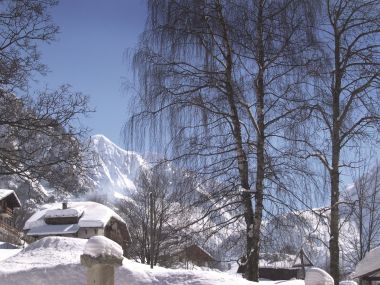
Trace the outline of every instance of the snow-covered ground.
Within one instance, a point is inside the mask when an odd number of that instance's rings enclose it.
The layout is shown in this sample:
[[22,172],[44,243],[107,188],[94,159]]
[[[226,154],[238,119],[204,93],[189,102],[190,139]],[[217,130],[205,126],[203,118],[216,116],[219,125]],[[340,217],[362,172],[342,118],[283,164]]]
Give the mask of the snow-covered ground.
[[[55,237],[47,237],[32,244],[14,255],[0,262],[0,285],[4,284],[21,285],[25,284],[32,285],[46,285],[50,284],[69,285],[75,284],[77,285],[86,284],[85,268],[80,263],[80,255],[83,253],[87,240],[75,238]],[[257,283],[247,281],[240,277],[227,273],[212,271],[173,269],[169,269],[158,267],[151,269],[147,266],[124,258],[123,265],[116,270],[116,284],[120,285],[124,284],[133,285],[153,284],[160,285],[229,285],[252,285]],[[290,285],[302,285],[305,283],[301,280],[293,280],[291,281],[259,281],[260,285],[271,285],[275,284]]]
[[[0,249],[0,263],[3,259],[4,260],[15,255],[21,251],[21,249]],[[0,282],[1,284],[1,280]]]

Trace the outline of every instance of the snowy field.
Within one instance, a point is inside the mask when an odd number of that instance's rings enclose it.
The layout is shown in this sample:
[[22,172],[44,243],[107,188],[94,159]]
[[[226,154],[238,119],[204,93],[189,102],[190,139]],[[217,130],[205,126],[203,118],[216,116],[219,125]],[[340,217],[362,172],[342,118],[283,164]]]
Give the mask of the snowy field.
[[[25,284],[32,285],[46,285],[50,284],[63,285],[70,285],[74,284],[79,285],[86,285],[85,269],[80,263],[80,256],[83,252],[87,240],[74,238],[54,237],[50,237],[37,241],[21,251],[12,251],[16,254],[1,261],[0,262],[0,285],[4,284],[21,285]],[[141,285],[145,284],[166,285],[172,284],[185,285],[248,285],[258,284],[253,282],[249,282],[235,275],[213,271],[170,269],[156,267],[152,270],[147,266],[130,260],[124,259],[122,266],[117,269],[116,274],[116,285]],[[271,285],[275,284],[290,285],[302,285],[305,283],[301,280],[295,280],[293,281],[259,281],[260,285]],[[2,260],[1,255],[6,253],[0,252],[0,260]]]

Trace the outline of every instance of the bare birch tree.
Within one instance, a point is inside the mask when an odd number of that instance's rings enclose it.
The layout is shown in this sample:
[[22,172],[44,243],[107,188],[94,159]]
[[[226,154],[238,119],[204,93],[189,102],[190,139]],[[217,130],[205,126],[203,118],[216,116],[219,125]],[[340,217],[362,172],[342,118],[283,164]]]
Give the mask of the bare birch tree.
[[145,134],[152,139],[156,151],[162,152],[162,146],[168,146],[169,151],[167,155],[173,159],[182,159],[186,168],[230,186],[230,191],[234,197],[239,197],[240,208],[246,225],[246,253],[247,258],[245,278],[257,281],[261,226],[264,209],[264,198],[272,196],[275,201],[275,189],[284,191],[285,183],[281,182],[277,170],[281,168],[290,154],[280,142],[288,136],[289,130],[302,120],[304,104],[300,87],[307,74],[304,59],[312,53],[313,38],[309,23],[312,19],[311,2],[303,1],[209,1],[199,0],[195,1],[153,1],[148,3],[149,12],[147,26],[133,60],[140,83],[140,95],[135,113],[130,122],[132,132],[127,135],[138,140],[138,134]]
[[330,249],[330,272],[335,281],[335,285],[339,283],[340,272],[339,257],[339,239],[340,217],[339,209],[340,197],[341,175],[344,168],[352,166],[355,160],[352,150],[363,145],[367,140],[376,136],[379,124],[380,107],[378,98],[380,53],[379,37],[380,27],[380,2],[376,0],[357,1],[335,0],[323,1],[323,8],[320,27],[320,40],[324,48],[324,55],[326,59],[325,67],[320,69],[316,73],[316,79],[313,91],[314,97],[309,100],[313,110],[313,119],[315,126],[312,131],[314,135],[314,143],[307,142],[308,157],[315,157],[322,163],[329,175],[330,185],[330,204],[331,210],[329,251]]

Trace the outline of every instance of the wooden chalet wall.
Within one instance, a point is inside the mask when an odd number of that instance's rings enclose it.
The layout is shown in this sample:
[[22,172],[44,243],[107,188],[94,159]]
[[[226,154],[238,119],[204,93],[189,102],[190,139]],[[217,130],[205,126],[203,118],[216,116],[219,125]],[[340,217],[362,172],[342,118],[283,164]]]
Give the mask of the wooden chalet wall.
[[[19,230],[15,227],[13,219],[13,212],[14,208],[21,206],[15,193],[12,191],[8,196],[4,197],[0,200],[0,241],[8,242],[19,245],[21,244],[20,234]],[[0,189],[0,191],[5,191],[2,189]],[[9,191],[11,190],[4,190]]]
[[259,270],[259,277],[269,279],[274,281],[279,280],[289,280],[293,278],[298,278],[300,270],[295,268],[270,268],[260,267]]

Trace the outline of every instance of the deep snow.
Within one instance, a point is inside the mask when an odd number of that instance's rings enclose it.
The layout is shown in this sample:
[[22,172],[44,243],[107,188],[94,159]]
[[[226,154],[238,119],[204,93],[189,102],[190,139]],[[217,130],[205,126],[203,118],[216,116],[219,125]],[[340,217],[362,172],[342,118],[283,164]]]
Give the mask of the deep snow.
[[[70,285],[74,284],[79,285],[86,284],[85,268],[80,263],[80,255],[83,253],[87,240],[75,238],[55,237],[47,237],[35,242],[12,257],[0,262],[0,285],[4,284],[21,285],[25,284],[32,285],[47,285],[49,284]],[[124,258],[123,265],[116,270],[116,284],[120,285],[124,284],[133,285],[153,284],[158,285],[232,285],[241,285],[258,284],[256,283],[247,281],[242,278],[225,273],[213,271],[168,269],[160,267],[156,267],[152,270],[148,266]],[[295,280],[286,282],[272,281],[261,281],[260,285],[271,285],[279,283],[283,285],[302,285],[305,283],[301,280]]]

